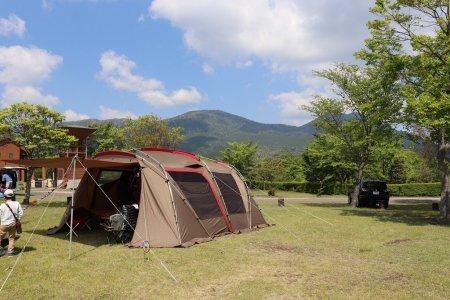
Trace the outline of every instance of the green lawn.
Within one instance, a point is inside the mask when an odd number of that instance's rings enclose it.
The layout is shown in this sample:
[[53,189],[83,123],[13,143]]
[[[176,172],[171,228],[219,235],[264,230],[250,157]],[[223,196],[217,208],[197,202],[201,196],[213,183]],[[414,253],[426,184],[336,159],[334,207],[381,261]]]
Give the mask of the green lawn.
[[[249,233],[221,237],[214,241],[183,249],[155,249],[155,253],[164,261],[179,281],[175,283],[164,271],[154,256],[145,261],[142,249],[130,249],[121,245],[110,246],[105,244],[106,238],[99,232],[82,233],[74,245],[74,260],[68,261],[68,241],[65,234],[51,237],[44,234],[46,229],[57,224],[64,209],[64,199],[60,198],[51,205],[1,295],[2,299],[59,298],[73,299],[88,298],[170,298],[245,298],[249,299],[270,298],[370,298],[450,298],[450,225],[440,223],[435,219],[437,212],[432,212],[429,205],[393,205],[387,210],[359,209],[355,210],[343,205],[288,204],[284,209],[270,203],[261,203],[261,209],[278,225]],[[27,209],[23,224],[24,232],[16,247],[23,247],[44,206]],[[0,262],[2,280],[16,258],[1,257]]]

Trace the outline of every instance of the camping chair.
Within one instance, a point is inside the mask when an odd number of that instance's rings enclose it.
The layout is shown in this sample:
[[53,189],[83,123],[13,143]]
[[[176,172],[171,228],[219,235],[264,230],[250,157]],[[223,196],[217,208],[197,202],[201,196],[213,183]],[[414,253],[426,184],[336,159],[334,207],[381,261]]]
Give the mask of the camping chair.
[[108,244],[112,245],[111,241],[113,241],[117,243],[122,243],[122,236],[125,230],[125,222],[124,218],[122,214],[115,214],[110,216],[108,221],[105,223],[101,223],[101,225],[107,233],[107,238]]

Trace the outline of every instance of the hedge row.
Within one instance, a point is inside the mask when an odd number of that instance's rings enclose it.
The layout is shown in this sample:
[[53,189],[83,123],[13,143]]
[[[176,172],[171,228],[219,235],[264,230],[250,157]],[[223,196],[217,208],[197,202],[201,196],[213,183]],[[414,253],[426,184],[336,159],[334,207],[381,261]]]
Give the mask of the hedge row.
[[318,194],[347,194],[348,188],[350,187],[337,184],[335,185],[328,185],[322,188],[320,183],[302,182],[273,182],[255,181],[250,182],[250,187],[253,189],[257,189],[266,190],[272,188],[276,190],[300,192]]
[[441,183],[409,183],[407,184],[388,184],[388,187],[392,196],[439,196],[441,192]]
[[[251,188],[265,190],[272,188],[276,190],[300,192],[318,194],[326,194],[330,195],[337,194],[346,194],[351,186],[338,184],[321,187],[320,183],[300,182],[273,182],[253,181],[249,183]],[[440,196],[440,183],[408,183],[406,184],[388,184],[388,189],[390,190],[391,196]]]

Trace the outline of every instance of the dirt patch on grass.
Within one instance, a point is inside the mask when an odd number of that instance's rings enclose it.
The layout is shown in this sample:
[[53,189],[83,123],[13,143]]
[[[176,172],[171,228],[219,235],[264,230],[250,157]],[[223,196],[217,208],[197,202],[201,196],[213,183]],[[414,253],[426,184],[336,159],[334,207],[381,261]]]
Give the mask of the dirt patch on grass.
[[406,243],[412,242],[414,240],[410,239],[393,239],[395,240],[391,240],[384,243],[384,245],[388,246],[392,245],[396,245]]
[[291,284],[296,282],[302,277],[301,274],[278,271],[272,276],[288,284]]
[[271,252],[281,252],[294,253],[298,253],[300,252],[300,248],[299,247],[294,245],[281,244],[277,243],[269,242],[268,243],[260,244],[259,247],[266,251]]
[[408,275],[402,273],[396,272],[392,272],[394,273],[386,274],[382,279],[382,281],[386,283],[404,283],[408,282],[410,278]]

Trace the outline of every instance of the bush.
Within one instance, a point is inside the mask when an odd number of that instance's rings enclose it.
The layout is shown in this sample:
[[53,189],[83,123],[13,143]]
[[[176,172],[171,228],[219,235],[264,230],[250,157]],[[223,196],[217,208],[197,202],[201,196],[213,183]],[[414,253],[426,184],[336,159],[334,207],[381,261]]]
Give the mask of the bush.
[[390,191],[391,196],[430,196],[439,196],[441,192],[441,183],[409,183],[407,184],[388,184],[388,188]]
[[264,190],[268,185],[272,189],[284,191],[290,191],[307,193],[320,194],[347,194],[348,186],[337,184],[333,185],[323,186],[319,183],[301,182],[273,182],[255,181],[250,182],[250,187],[254,189],[259,189]]
[[[254,189],[263,189],[268,186],[270,187],[269,192],[272,190],[291,191],[316,194],[324,194],[328,195],[347,194],[348,190],[351,186],[339,184],[333,184],[322,187],[320,183],[302,182],[272,182],[254,181],[250,183],[250,187]],[[408,197],[417,196],[440,196],[440,183],[409,183],[407,184],[388,184],[388,188],[391,192],[391,196],[404,196]]]

